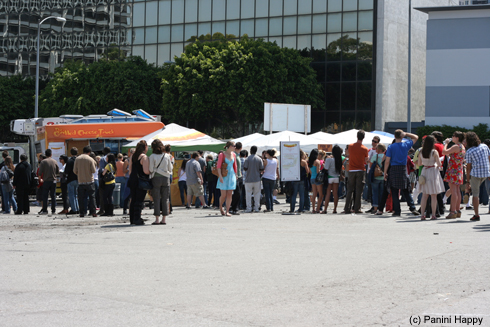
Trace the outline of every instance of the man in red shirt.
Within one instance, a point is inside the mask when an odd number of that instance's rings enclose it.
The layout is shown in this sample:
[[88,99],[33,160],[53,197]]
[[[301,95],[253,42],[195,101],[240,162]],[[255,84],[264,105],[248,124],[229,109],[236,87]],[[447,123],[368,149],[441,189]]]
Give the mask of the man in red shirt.
[[362,130],[359,130],[357,134],[357,142],[349,145],[349,178],[347,187],[346,200],[344,211],[341,213],[347,214],[351,213],[351,203],[353,194],[355,190],[354,213],[362,213],[360,209],[361,207],[361,197],[365,182],[364,180],[365,174],[365,166],[368,161],[368,154],[369,150],[362,143],[366,133]]

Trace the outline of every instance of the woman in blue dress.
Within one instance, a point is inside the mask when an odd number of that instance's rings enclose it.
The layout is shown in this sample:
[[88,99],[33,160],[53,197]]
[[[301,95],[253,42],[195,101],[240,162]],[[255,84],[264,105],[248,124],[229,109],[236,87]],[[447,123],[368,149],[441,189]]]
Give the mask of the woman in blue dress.
[[[229,210],[232,200],[232,194],[236,187],[237,177],[237,167],[235,149],[235,142],[229,140],[224,147],[225,151],[218,156],[218,161],[216,165],[219,177],[217,184],[217,188],[221,190],[221,194],[219,206],[221,214],[231,217]],[[227,175],[223,178],[221,171],[222,166],[223,162],[227,164],[226,171],[227,169]],[[223,204],[226,200],[226,212],[223,211]]]

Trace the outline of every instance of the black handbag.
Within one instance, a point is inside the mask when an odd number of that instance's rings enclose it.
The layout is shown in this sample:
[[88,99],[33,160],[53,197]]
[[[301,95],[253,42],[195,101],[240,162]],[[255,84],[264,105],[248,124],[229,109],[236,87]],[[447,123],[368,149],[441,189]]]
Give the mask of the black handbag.
[[138,186],[140,189],[147,190],[147,191],[152,189],[153,188],[152,181],[147,177],[143,177],[139,175],[138,176]]
[[326,176],[327,177],[325,173],[325,170],[322,169],[319,173],[318,171],[317,177],[316,175],[315,182],[318,184],[323,184],[325,180]]
[[108,171],[103,175],[103,179],[104,183],[110,182],[114,180],[115,178],[115,177],[112,171]]

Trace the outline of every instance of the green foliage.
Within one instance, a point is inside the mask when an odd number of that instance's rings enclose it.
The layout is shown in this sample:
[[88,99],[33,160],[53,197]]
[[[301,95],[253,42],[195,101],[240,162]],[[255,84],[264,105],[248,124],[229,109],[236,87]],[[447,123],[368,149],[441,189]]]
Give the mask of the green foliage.
[[245,36],[238,42],[221,40],[202,43],[198,41],[187,47],[184,54],[179,58],[175,57],[175,64],[167,66],[163,81],[163,105],[164,117],[171,121],[179,123],[192,122],[207,122],[212,120],[214,126],[230,126],[237,135],[246,124],[262,123],[264,102],[306,104],[311,104],[313,108],[324,108],[321,88],[316,79],[316,72],[309,66],[311,59],[302,57],[297,50],[282,48],[273,43],[250,39]]
[[34,117],[35,79],[33,78],[24,78],[19,75],[15,75],[10,77],[0,77],[0,127],[1,131],[0,133],[2,141],[6,141],[7,138],[14,138],[9,134],[10,129],[9,124],[11,120],[18,119],[29,118]]
[[482,142],[486,139],[490,139],[490,132],[487,124],[480,123],[471,129],[463,128],[463,127],[443,125],[441,126],[428,125],[417,129],[417,133],[420,139],[425,135],[430,135],[434,131],[438,131],[442,132],[445,138],[450,138],[456,130],[457,131],[466,132],[471,131],[475,132],[479,137]]
[[[83,62],[66,61],[63,67],[58,69],[40,96],[40,117],[58,116],[64,114],[79,114],[83,115],[96,114],[103,114],[114,108],[129,111],[137,109],[142,109],[153,114],[159,114],[162,101],[162,93],[160,89],[162,74],[162,69],[158,68],[139,57],[130,57],[124,61],[114,60],[102,60],[86,66]],[[120,52],[110,52],[118,56]]]

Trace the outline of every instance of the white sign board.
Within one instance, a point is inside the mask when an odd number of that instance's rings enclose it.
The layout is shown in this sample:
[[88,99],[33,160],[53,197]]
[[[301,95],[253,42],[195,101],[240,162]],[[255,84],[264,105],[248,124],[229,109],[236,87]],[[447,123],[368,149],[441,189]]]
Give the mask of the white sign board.
[[65,143],[63,142],[50,142],[48,148],[52,150],[52,158],[57,161],[60,168],[61,170],[62,168],[62,166],[60,160],[59,161],[60,156],[65,154]]
[[280,142],[280,178],[282,182],[291,181],[301,181],[300,170],[300,143],[296,141],[290,141],[288,142]]
[[302,133],[307,133],[311,132],[311,105],[291,104],[265,103],[264,106],[264,131],[290,131]]

